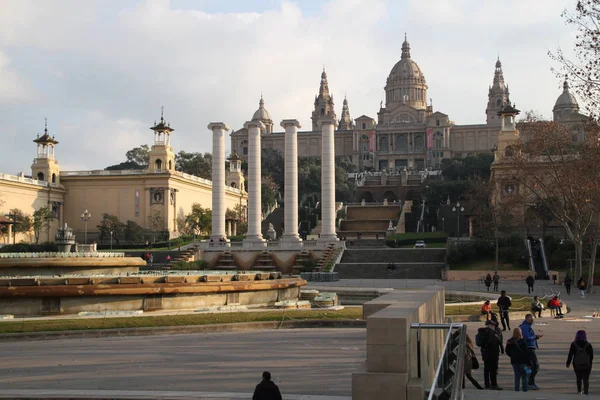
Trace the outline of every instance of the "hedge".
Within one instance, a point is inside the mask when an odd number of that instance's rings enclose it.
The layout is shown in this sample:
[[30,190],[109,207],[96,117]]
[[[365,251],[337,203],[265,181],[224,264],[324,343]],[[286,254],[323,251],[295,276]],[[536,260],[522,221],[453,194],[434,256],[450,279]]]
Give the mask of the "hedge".
[[414,245],[417,240],[422,240],[426,243],[447,243],[447,234],[443,232],[434,232],[416,233],[413,232],[409,233],[392,235],[386,239],[386,246],[394,248],[395,247],[400,247],[408,245]]

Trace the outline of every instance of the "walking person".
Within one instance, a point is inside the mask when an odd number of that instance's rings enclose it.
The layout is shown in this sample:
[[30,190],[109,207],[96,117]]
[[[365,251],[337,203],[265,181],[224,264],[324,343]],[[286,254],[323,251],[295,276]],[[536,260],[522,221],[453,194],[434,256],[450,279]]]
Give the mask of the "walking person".
[[568,273],[565,277],[563,282],[567,293],[569,296],[571,292],[572,279],[570,275]]
[[505,349],[506,354],[510,357],[512,366],[514,371],[514,383],[515,391],[520,391],[520,386],[523,392],[528,392],[527,372],[528,368],[530,371],[529,365],[528,350],[526,342],[525,342],[520,328],[514,328],[512,337],[507,341]]
[[[479,369],[479,363],[476,356],[473,343],[469,335],[467,335],[466,338],[465,356],[464,363],[464,375],[477,389],[482,390],[484,389],[472,375],[472,369]],[[465,387],[465,381],[463,378],[463,390]]]
[[[589,377],[591,372],[593,359],[593,349],[591,344],[587,340],[586,332],[583,330],[579,330],[576,334],[575,340],[571,343],[566,366],[568,369],[572,362],[576,377],[577,391],[588,396],[589,384]],[[583,384],[583,393],[582,390],[582,382]]]
[[528,380],[528,388],[531,390],[539,390],[539,387],[535,383],[535,378],[539,370],[539,363],[537,357],[536,351],[538,347],[538,340],[544,335],[536,334],[532,326],[534,318],[532,314],[527,314],[524,321],[520,326],[521,331],[528,348],[528,359],[531,366],[531,373]]
[[275,383],[271,381],[271,375],[269,371],[264,371],[262,375],[262,380],[256,387],[253,395],[252,400],[282,400],[282,396],[278,387]]
[[495,330],[497,323],[491,320],[485,322],[485,327],[479,328],[477,334],[479,338],[476,337],[476,342],[481,348],[482,359],[484,363],[484,385],[486,389],[498,390],[502,390],[497,383],[498,365],[500,353],[504,354],[504,350],[502,340],[498,335]]
[[528,287],[528,294],[532,293],[534,290],[534,286],[535,280],[533,276],[532,275],[528,275],[525,281]]
[[484,281],[486,287],[488,292],[490,291],[490,287],[492,282],[492,276],[488,273]]
[[503,329],[503,331],[510,330],[510,324],[509,309],[512,305],[511,299],[506,295],[506,291],[502,290],[499,299],[498,297],[497,305],[499,309],[501,322]]
[[536,311],[538,315],[537,317],[540,318],[542,317],[541,314],[543,310],[543,306],[538,297],[539,296],[534,296],[534,297],[531,303],[531,311],[535,317]]
[[577,284],[577,286],[580,291],[581,298],[585,298],[585,291],[587,288],[586,282],[582,275],[578,281]]
[[498,291],[498,286],[500,279],[500,277],[497,271],[496,271],[493,276],[494,291]]

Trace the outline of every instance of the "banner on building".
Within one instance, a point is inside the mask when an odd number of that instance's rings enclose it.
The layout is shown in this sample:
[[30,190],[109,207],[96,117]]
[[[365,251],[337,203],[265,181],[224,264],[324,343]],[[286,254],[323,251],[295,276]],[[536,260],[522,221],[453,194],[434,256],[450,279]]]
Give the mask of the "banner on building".
[[375,136],[374,131],[369,131],[368,135],[369,139],[369,150],[370,152],[374,152],[375,150]]
[[428,128],[426,132],[427,146],[428,150],[429,149],[433,148],[433,130],[430,128]]

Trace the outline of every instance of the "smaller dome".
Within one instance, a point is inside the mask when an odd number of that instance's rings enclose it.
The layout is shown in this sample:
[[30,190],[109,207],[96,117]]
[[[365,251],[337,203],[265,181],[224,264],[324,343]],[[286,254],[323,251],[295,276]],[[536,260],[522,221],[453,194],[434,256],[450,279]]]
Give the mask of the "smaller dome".
[[258,110],[254,113],[252,120],[255,121],[271,121],[271,117],[269,112],[268,111],[264,106],[264,101],[262,96],[261,94],[261,98],[259,102],[259,106]]
[[579,110],[579,106],[577,101],[575,97],[571,94],[569,90],[569,85],[566,79],[563,84],[563,92],[557,99],[555,104],[554,109],[566,109],[566,108]]

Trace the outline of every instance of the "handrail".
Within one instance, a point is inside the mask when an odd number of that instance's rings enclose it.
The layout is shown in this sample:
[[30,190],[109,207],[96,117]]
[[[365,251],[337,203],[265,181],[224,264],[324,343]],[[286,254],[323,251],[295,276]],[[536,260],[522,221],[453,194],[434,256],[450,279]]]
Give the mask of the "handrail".
[[433,400],[436,398],[435,389],[438,387],[441,376],[444,385],[443,372],[444,366],[448,367],[447,364],[449,355],[452,350],[450,347],[454,329],[459,329],[458,345],[454,347],[457,349],[456,367],[454,371],[454,375],[449,400],[458,400],[462,398],[461,393],[464,376],[464,363],[466,340],[466,325],[458,323],[441,324],[413,323],[410,329],[418,329],[418,345],[417,352],[418,376],[421,377],[420,331],[422,329],[448,329],[448,333],[445,340],[444,349],[437,366],[435,375],[432,382],[427,398],[427,400]]
[[531,246],[531,244],[528,238],[525,238],[525,241],[529,256],[529,262],[531,273],[532,271],[535,275],[535,265],[533,257],[533,252]]
[[540,237],[539,240],[540,244],[540,248],[542,256],[543,265],[546,276],[547,277],[549,277],[549,272],[547,260],[544,246],[544,242],[543,238]]

